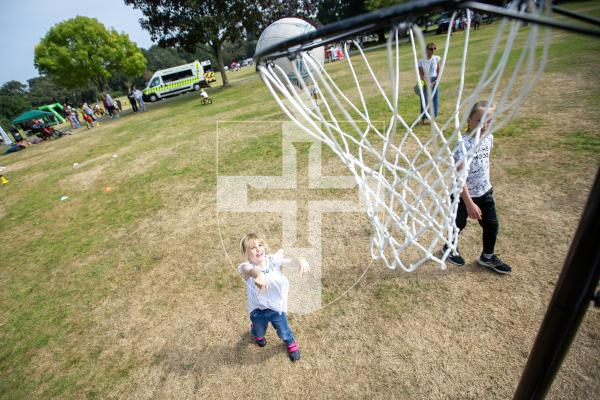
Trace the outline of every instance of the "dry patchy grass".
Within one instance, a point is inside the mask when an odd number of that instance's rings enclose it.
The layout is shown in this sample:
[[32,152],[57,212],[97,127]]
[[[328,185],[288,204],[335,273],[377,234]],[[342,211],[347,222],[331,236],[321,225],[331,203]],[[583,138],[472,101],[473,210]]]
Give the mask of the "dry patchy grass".
[[[461,248],[470,263],[442,271],[429,264],[412,274],[385,270],[378,262],[371,266],[360,283],[340,300],[315,313],[288,317],[302,350],[302,361],[292,365],[272,329],[267,333],[268,347],[259,350],[249,338],[244,285],[223,253],[223,245],[235,266],[241,260],[236,248],[239,237],[248,230],[264,231],[275,249],[281,244],[281,214],[219,214],[220,233],[216,213],[216,121],[248,119],[260,112],[259,119],[281,117],[272,101],[251,105],[239,100],[239,87],[214,94],[213,108],[199,106],[197,97],[186,96],[153,106],[147,113],[125,117],[88,132],[43,145],[38,152],[23,151],[6,159],[16,181],[0,208],[0,233],[22,244],[24,254],[16,255],[7,243],[0,245],[0,254],[5,260],[0,276],[0,339],[15,348],[1,364],[5,390],[0,398],[230,399],[239,398],[350,398],[451,399],[510,398],[515,389],[564,260],[599,159],[598,153],[564,140],[575,131],[595,136],[600,119],[582,94],[599,84],[595,63],[576,66],[585,80],[572,80],[572,70],[549,73],[511,127],[499,133],[493,154],[492,175],[501,222],[498,252],[515,267],[512,276],[497,276],[477,266],[473,261],[480,252],[480,230],[472,221],[461,238]],[[340,296],[369,266],[369,228],[363,215],[332,212],[323,216],[323,303]],[[548,396],[553,399],[590,398],[600,389],[600,349],[596,331],[600,316],[590,309]],[[223,146],[219,143],[219,170],[281,173],[281,157],[260,156],[280,148],[277,136],[255,126],[243,131],[230,130]],[[343,170],[334,157],[324,159],[323,173],[342,174]],[[244,84],[243,88],[268,98],[258,79]],[[40,188],[18,181],[45,172]],[[72,197],[70,202],[56,204],[63,190]],[[117,189],[107,194],[97,189],[108,183]],[[582,100],[583,107],[564,107]]]

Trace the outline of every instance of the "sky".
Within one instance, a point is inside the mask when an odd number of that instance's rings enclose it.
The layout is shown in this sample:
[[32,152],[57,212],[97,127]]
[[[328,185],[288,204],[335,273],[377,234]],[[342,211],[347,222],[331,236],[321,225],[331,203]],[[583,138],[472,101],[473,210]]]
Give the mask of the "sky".
[[73,18],[78,15],[96,18],[108,28],[114,27],[117,31],[127,33],[130,39],[141,48],[149,48],[152,44],[149,33],[141,29],[138,19],[142,18],[142,13],[131,6],[126,6],[122,0],[0,0],[0,54],[2,61],[0,65],[0,85],[12,80],[16,80],[26,84],[27,80],[40,75],[33,64],[35,46],[46,34],[50,28],[62,21]]

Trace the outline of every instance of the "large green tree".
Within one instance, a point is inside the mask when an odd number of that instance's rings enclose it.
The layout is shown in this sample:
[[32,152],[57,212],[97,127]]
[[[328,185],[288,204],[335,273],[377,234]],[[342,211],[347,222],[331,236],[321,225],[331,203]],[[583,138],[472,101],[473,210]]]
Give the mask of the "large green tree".
[[162,48],[156,45],[152,45],[148,50],[143,49],[142,51],[146,57],[147,63],[147,69],[152,73],[158,70],[167,68],[187,63],[186,59],[182,55],[177,49],[172,47]]
[[18,81],[9,81],[0,87],[0,123],[6,131],[10,128],[10,121],[24,111],[28,110],[31,106],[26,96],[26,85]]
[[241,0],[124,0],[125,4],[130,5],[137,9],[141,10],[144,16],[140,21],[142,27],[150,32],[152,39],[157,41],[161,47],[178,46],[193,54],[199,45],[208,44],[213,50],[217,58],[218,68],[221,73],[224,86],[228,86],[228,79],[224,68],[224,57],[223,46],[226,42],[237,43],[244,39],[249,32],[258,33],[269,23],[283,16],[307,17],[315,14],[315,0],[257,0],[253,1]]
[[408,2],[409,0],[366,0],[365,3],[367,9],[370,10],[374,10],[388,7]]
[[40,76],[28,80],[29,89],[27,96],[32,105],[36,107],[43,105],[52,104],[57,102],[75,105],[83,101],[95,101],[98,95],[95,87],[90,83],[85,86],[69,89],[56,84],[49,76]]
[[340,20],[348,18],[365,13],[367,10],[365,4],[365,0],[321,0],[318,9],[317,19],[323,24],[328,24]]
[[72,19],[64,21],[51,28],[35,49],[34,63],[40,73],[49,75],[59,84],[68,88],[75,88],[85,86],[91,81],[100,92],[105,89],[109,80],[115,73],[120,72],[129,77],[134,78],[141,76],[146,66],[146,60],[141,52],[134,43],[129,40],[128,36],[113,29],[108,30],[97,19],[79,16]]
[[[367,10],[371,11],[383,8],[389,7],[400,4],[405,3],[412,0],[365,0],[365,6]],[[378,37],[378,42],[385,42],[385,35],[386,29],[379,29],[375,32]]]

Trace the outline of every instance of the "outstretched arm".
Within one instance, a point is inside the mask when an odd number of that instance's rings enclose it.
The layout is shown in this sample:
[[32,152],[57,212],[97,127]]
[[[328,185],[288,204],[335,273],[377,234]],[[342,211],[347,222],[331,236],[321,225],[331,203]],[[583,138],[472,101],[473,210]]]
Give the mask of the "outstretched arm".
[[311,269],[307,261],[303,258],[282,258],[282,268],[288,268],[297,271],[301,277]]
[[253,265],[248,263],[240,265],[240,271],[244,280],[247,281],[251,277],[253,278],[256,285],[259,289],[267,290],[268,286],[265,275],[262,272],[259,267]]

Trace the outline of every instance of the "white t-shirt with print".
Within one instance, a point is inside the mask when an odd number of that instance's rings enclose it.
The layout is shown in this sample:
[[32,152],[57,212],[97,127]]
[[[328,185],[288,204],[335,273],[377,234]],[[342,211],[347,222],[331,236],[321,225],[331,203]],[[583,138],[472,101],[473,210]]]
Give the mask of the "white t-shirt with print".
[[[267,255],[265,265],[261,270],[264,274],[269,288],[265,291],[260,289],[255,285],[254,278],[249,277],[246,283],[247,287],[248,309],[249,314],[255,309],[270,309],[280,313],[283,312],[287,313],[287,304],[289,288],[289,282],[287,278],[281,271],[283,256],[283,250],[279,250],[275,254]],[[247,262],[239,265],[238,272],[243,273],[243,270],[249,266],[253,266],[253,264]]]
[[[471,197],[480,197],[489,191],[492,187],[490,180],[489,163],[490,154],[493,147],[493,135],[488,135],[481,143],[477,151],[473,154],[473,158],[470,164],[466,181],[469,193]],[[454,153],[454,160],[457,162],[464,159],[466,154],[468,154],[475,144],[475,138],[471,136],[465,136],[461,139],[464,144],[466,153],[462,153],[460,142]]]
[[430,78],[430,80],[434,80],[437,76],[438,66],[441,60],[440,56],[434,55],[429,59],[422,59],[418,61],[418,66],[423,69],[424,74]]

